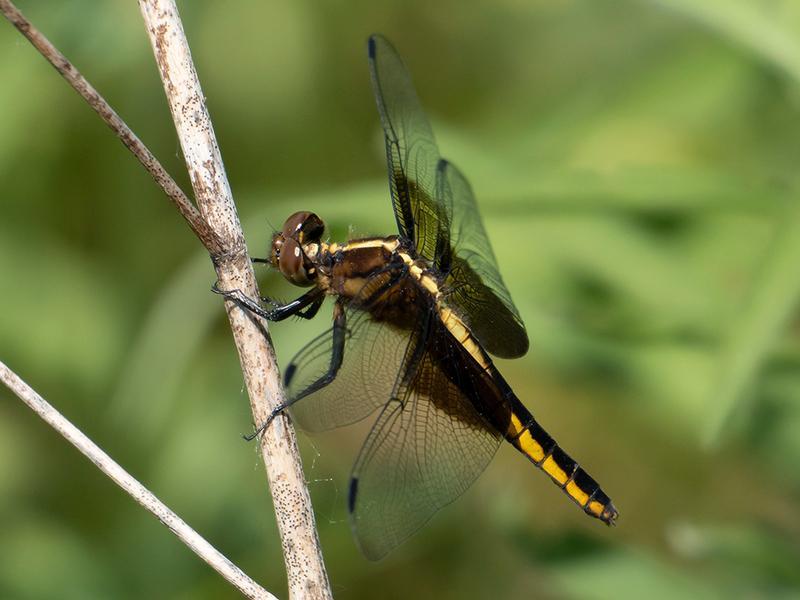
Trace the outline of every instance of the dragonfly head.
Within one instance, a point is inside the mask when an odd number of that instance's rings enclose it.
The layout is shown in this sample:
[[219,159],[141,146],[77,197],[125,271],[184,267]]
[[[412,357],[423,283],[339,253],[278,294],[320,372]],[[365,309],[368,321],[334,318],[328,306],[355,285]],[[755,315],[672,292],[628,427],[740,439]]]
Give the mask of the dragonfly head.
[[273,236],[270,258],[272,266],[280,270],[284,277],[292,283],[299,286],[306,287],[314,285],[317,274],[316,268],[304,251],[304,245],[320,243],[324,228],[324,223],[316,214],[305,211],[293,213],[286,221],[281,231],[276,232]]

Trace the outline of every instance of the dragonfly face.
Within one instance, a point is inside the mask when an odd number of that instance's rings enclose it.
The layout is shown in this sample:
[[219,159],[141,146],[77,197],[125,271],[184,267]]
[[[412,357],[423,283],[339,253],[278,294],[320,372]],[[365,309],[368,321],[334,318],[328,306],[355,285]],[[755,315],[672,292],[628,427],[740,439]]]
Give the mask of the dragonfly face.
[[308,343],[284,370],[288,401],[273,416],[288,408],[297,424],[311,432],[350,424],[374,414],[374,423],[353,467],[347,504],[355,537],[366,557],[378,560],[422,526],[437,511],[465,491],[489,463],[502,441],[507,441],[540,468],[586,513],[610,525],[618,518],[616,508],[597,483],[549,435],[522,404],[492,362],[491,355],[514,359],[528,351],[528,335],[500,274],[469,183],[453,165],[440,157],[432,131],[402,61],[388,41],[377,35],[369,39],[370,72],[386,143],[391,198],[399,235],[353,240],[343,244],[323,242],[324,223],[312,212],[295,212],[273,238],[270,261],[293,284],[312,288],[295,301],[269,311],[236,291],[225,294],[251,311],[274,321],[293,316],[312,318],[327,295],[335,298],[332,327]]
[[281,231],[275,233],[272,242],[270,256],[270,263],[282,273],[286,279],[298,286],[305,287],[314,285],[317,275],[317,271],[308,255],[306,245],[319,243],[324,230],[324,222],[312,212],[302,211],[293,214],[287,219]]

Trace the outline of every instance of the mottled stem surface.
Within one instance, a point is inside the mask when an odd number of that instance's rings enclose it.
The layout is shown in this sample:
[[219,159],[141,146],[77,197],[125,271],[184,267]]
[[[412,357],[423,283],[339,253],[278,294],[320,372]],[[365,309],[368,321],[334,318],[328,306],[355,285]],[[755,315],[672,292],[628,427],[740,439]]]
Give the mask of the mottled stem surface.
[[[175,3],[171,0],[139,0],[141,8],[201,214],[223,239],[226,253],[215,257],[219,288],[226,290],[239,289],[252,298],[258,296],[257,285],[210,118]],[[261,437],[261,447],[274,504],[284,555],[291,598],[332,598],[317,534],[314,516],[293,429],[285,418],[277,418]],[[231,302],[225,302],[256,424],[264,423],[273,408],[285,401],[274,352],[265,333],[267,325]]]

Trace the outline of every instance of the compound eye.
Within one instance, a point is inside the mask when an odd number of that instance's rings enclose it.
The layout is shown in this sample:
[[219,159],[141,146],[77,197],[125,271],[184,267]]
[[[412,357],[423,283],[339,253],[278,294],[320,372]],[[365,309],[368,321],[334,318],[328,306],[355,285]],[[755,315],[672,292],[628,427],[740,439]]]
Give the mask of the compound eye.
[[300,246],[297,241],[291,238],[285,238],[282,245],[278,259],[279,268],[281,272],[288,280],[297,285],[302,286],[309,285],[312,283],[309,279],[304,265],[305,257]]
[[281,255],[283,247],[284,241],[283,235],[279,232],[274,234],[271,247],[270,260],[271,264],[275,267],[279,267],[279,259]]
[[325,226],[323,221],[314,213],[309,213],[302,226],[302,235],[301,242],[306,243],[310,242],[312,243],[319,242],[323,235]]
[[324,223],[316,214],[306,211],[301,211],[293,214],[288,218],[284,224],[282,232],[283,236],[287,238],[293,238],[297,240],[301,243],[316,242],[320,240],[324,231]]
[[306,210],[294,213],[288,217],[284,224],[282,231],[285,238],[294,238],[300,232],[304,222],[309,214]]

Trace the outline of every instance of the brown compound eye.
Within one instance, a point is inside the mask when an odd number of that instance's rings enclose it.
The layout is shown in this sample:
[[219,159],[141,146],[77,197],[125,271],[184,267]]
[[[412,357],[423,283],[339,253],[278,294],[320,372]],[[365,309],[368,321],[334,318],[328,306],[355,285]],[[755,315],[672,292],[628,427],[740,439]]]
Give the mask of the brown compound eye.
[[318,242],[321,238],[324,232],[324,222],[314,213],[307,211],[301,211],[293,214],[285,221],[283,228],[282,233],[285,238],[292,238],[301,243]]
[[314,284],[309,278],[305,266],[305,256],[299,243],[294,238],[284,238],[277,260],[280,271],[289,281],[299,286],[306,286]]
[[273,235],[269,258],[272,266],[279,269],[279,259],[281,254],[284,241],[284,238],[281,232],[277,232]]

